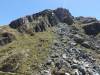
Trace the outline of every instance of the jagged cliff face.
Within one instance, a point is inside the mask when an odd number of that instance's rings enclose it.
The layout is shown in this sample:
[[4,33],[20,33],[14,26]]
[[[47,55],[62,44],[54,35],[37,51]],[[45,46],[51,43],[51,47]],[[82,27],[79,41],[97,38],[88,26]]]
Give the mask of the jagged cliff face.
[[62,8],[58,8],[54,10],[48,9],[43,11],[35,14],[26,16],[15,20],[10,23],[9,26],[5,26],[0,28],[0,74],[3,75],[100,75],[100,27],[100,21],[95,18],[89,17],[85,17],[79,16],[81,17],[76,17],[72,16],[69,10]]
[[8,25],[11,27],[17,29],[21,32],[26,32],[31,29],[33,32],[42,32],[46,30],[48,28],[46,27],[51,27],[56,25],[60,22],[70,24],[74,23],[73,22],[72,18],[73,18],[69,11],[67,9],[59,8],[55,10],[49,10],[51,9],[45,10],[43,11],[32,15],[17,19],[18,20],[13,21]]

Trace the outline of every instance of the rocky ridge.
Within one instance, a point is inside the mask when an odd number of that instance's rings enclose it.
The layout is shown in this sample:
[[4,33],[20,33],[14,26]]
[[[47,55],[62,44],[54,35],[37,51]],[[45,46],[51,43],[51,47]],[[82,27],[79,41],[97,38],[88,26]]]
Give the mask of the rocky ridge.
[[23,17],[11,22],[9,25],[12,29],[13,28],[17,29],[21,32],[25,32],[23,31],[28,32],[26,31],[32,29],[32,31],[39,32],[45,31],[47,27],[51,27],[56,25],[60,22],[67,23],[68,24],[72,24],[73,22],[72,18],[73,18],[69,11],[67,9],[59,8],[55,10],[52,10],[48,9],[43,11],[29,16]]

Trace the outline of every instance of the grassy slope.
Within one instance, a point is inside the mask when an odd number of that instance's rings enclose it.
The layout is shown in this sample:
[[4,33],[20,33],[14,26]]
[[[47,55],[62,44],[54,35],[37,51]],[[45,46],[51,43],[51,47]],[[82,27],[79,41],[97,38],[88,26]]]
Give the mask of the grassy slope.
[[[3,64],[7,64],[9,63],[13,65],[14,66],[16,66],[16,64],[20,64],[20,66],[15,73],[15,74],[19,75],[23,74],[21,75],[30,75],[31,72],[33,72],[33,70],[37,70],[34,72],[38,71],[39,67],[38,69],[39,64],[43,62],[43,61],[47,56],[49,52],[48,49],[49,51],[49,47],[52,43],[53,37],[54,39],[54,34],[53,34],[51,29],[48,29],[48,30],[44,32],[39,32],[34,34],[36,35],[32,36],[31,36],[27,34],[23,34],[19,33],[18,32],[14,30],[9,28],[10,27],[2,27],[2,29],[6,29],[4,30],[11,32],[16,36],[16,40],[9,44],[3,47],[0,47],[0,66],[1,68]],[[11,73],[6,73],[0,72],[0,75],[14,75]],[[11,63],[13,60],[14,59],[17,61],[12,63]]]

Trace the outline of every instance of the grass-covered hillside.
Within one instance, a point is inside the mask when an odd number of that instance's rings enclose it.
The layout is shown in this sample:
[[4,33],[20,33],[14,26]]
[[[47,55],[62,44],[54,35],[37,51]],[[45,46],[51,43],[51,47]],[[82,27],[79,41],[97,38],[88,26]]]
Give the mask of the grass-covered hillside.
[[[43,63],[43,62],[47,57],[49,52],[49,48],[52,43],[53,40],[55,36],[53,32],[52,33],[52,29],[48,28],[48,30],[43,32],[34,33],[34,35],[27,34],[21,33],[20,33],[17,31],[8,27],[9,26],[2,26],[4,27],[0,27],[7,32],[11,33],[15,36],[15,40],[9,44],[8,44],[4,46],[0,47],[0,66],[1,70],[5,71],[6,72],[6,71],[15,72],[13,73],[18,75],[22,74],[24,75],[28,74],[30,75],[30,71],[33,72],[30,70],[34,69],[34,73],[36,71],[38,71],[39,67],[38,69],[39,64]],[[11,73],[7,73],[0,72],[0,75],[5,74],[3,75],[7,75]],[[35,66],[32,68],[30,67]],[[12,72],[11,74],[13,74]]]

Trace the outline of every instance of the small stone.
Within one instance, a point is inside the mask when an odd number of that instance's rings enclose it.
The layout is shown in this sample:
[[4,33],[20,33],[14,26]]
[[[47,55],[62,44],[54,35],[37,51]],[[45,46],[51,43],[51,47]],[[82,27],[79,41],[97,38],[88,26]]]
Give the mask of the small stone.
[[87,74],[86,73],[86,69],[85,66],[81,65],[80,65],[78,69],[82,74],[83,75]]
[[89,63],[84,63],[83,66],[87,68],[89,68],[90,63],[89,65]]
[[69,73],[65,73],[65,75],[71,75]]
[[58,72],[54,72],[53,75],[65,75],[65,73],[64,72],[56,71]]
[[100,49],[100,46],[96,45],[96,47],[95,45],[96,49]]
[[51,71],[49,70],[44,70],[43,72],[42,70],[42,75],[51,75]]
[[78,69],[74,69],[73,72],[74,75],[79,75],[79,73]]
[[73,59],[73,61],[76,65],[78,62],[80,62],[75,59]]
[[71,41],[70,45],[76,46],[77,44],[78,43],[72,42]]
[[53,58],[55,58],[59,57],[59,54],[58,53],[54,53],[50,56]]
[[74,41],[78,43],[82,43],[84,40],[85,39],[81,36],[77,34],[74,36]]
[[58,67],[56,68],[60,69],[62,68],[62,64],[60,62],[56,62],[58,63],[55,63],[55,67]]
[[48,60],[46,64],[49,65],[51,65],[52,61],[53,60]]
[[67,58],[66,54],[64,54],[62,55],[63,59],[66,59]]
[[79,65],[77,64],[72,64],[71,68],[74,69],[78,69],[79,67]]
[[86,41],[81,44],[81,45],[87,48],[91,48],[91,46],[89,42],[87,41]]

